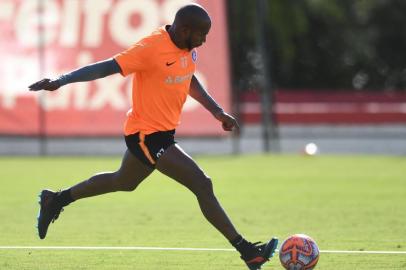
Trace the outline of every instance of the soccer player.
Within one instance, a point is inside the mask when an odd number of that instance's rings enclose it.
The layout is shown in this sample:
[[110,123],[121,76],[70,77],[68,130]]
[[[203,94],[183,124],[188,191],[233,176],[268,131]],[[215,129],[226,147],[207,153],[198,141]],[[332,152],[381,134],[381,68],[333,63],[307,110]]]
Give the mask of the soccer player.
[[179,9],[172,24],[161,27],[126,50],[107,60],[88,65],[54,79],[43,79],[29,86],[30,91],[48,90],[54,91],[66,84],[94,80],[118,73],[124,76],[133,74],[132,101],[132,109],[128,112],[124,131],[127,150],[123,158],[121,166],[117,171],[97,174],[67,189],[57,192],[43,189],[40,195],[40,210],[38,218],[38,232],[41,239],[45,239],[50,223],[58,218],[62,209],[71,203],[80,199],[118,191],[132,191],[156,169],[188,188],[196,196],[203,215],[240,253],[242,258],[250,269],[259,269],[274,254],[278,241],[275,237],[263,244],[249,242],[240,235],[219,203],[213,191],[212,181],[195,162],[174,140],[175,129],[178,124],[182,107],[188,94],[195,99],[211,113],[221,123],[224,130],[229,131],[239,127],[236,120],[224,111],[209,94],[194,75],[197,57],[195,48],[201,46],[205,41],[211,27],[211,20],[206,10],[198,4],[190,4]]

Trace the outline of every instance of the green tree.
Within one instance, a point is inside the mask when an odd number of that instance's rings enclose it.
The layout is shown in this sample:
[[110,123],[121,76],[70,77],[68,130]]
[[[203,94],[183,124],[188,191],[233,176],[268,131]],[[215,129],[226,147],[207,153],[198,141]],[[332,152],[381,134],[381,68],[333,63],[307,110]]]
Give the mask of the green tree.
[[[402,30],[402,26],[406,24],[406,1],[400,0],[275,0],[268,0],[268,9],[267,26],[268,32],[266,45],[269,50],[271,69],[271,77],[274,85],[279,88],[335,89],[382,90],[404,90],[406,86],[406,32]],[[255,88],[256,65],[258,60],[256,49],[255,1],[237,0],[229,0],[228,4],[232,62],[232,72],[236,86],[240,90]]]

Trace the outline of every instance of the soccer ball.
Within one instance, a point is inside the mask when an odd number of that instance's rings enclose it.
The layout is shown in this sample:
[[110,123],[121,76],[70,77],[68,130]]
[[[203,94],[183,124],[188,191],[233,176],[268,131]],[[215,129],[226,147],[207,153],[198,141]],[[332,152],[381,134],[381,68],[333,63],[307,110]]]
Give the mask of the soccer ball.
[[286,239],[282,244],[279,250],[279,258],[281,263],[285,269],[290,270],[309,270],[314,269],[318,261],[319,257],[319,251],[318,247],[313,239],[306,235],[302,234],[295,234]]

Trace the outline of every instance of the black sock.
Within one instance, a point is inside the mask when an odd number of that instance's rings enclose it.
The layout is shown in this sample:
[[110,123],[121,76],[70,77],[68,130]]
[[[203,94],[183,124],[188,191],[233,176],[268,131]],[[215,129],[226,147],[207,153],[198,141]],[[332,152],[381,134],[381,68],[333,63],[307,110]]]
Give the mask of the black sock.
[[238,246],[238,245],[244,238],[240,235],[239,235],[234,239],[229,242],[235,247]]
[[246,258],[251,256],[252,250],[252,244],[250,243],[246,240],[240,235],[233,240],[231,241],[230,242],[242,256],[242,257]]
[[59,193],[57,196],[57,202],[63,207],[68,205],[75,200],[71,197],[71,192],[70,188],[65,190],[64,190],[60,192]]

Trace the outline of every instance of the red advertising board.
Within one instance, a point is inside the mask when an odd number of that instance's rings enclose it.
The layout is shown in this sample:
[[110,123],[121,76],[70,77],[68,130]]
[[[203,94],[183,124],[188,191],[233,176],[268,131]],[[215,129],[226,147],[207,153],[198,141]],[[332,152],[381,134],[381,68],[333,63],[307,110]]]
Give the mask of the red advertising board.
[[[55,92],[32,93],[28,91],[27,86],[43,77],[54,77],[87,64],[109,58],[127,48],[144,36],[162,25],[171,23],[178,8],[193,1],[178,0],[42,0],[42,6],[40,0],[1,0],[0,5],[0,29],[2,36],[0,55],[2,62],[0,66],[0,134],[36,135],[42,133],[55,136],[98,136],[121,135],[127,110],[131,107],[130,78],[124,78],[120,75],[115,75],[92,82],[67,85]],[[212,17],[212,28],[204,45],[198,49],[197,75],[217,101],[228,111],[230,104],[230,96],[227,35],[224,0],[202,0],[197,2],[205,7]],[[220,126],[209,113],[193,100],[187,100],[177,133],[183,135],[224,135]]]
[[[276,103],[273,107],[276,122],[283,124],[371,124],[375,125],[384,124],[402,124],[406,123],[406,94],[399,91],[373,92],[371,91],[359,92],[348,90],[334,91],[327,89],[316,91],[312,89],[302,89],[298,90],[282,89],[276,89],[273,98]],[[261,123],[261,102],[259,92],[246,92],[241,98],[241,120],[245,123],[254,124]]]

